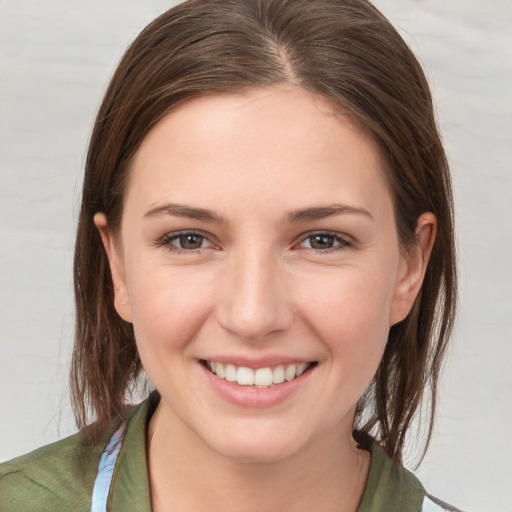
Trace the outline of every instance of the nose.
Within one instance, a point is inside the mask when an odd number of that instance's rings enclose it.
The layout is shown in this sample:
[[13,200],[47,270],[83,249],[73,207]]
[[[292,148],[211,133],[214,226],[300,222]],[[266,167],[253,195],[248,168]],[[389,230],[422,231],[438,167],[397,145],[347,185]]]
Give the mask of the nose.
[[285,282],[287,277],[274,256],[258,254],[255,250],[246,252],[231,258],[219,292],[220,296],[217,309],[217,320],[222,327],[238,337],[249,340],[262,340],[288,328],[293,320],[293,310]]

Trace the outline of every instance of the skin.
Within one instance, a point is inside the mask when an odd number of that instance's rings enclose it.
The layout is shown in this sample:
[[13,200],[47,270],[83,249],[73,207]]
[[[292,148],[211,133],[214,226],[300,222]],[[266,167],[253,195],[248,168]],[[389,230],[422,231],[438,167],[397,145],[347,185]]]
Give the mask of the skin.
[[[110,260],[115,293],[115,307],[122,318],[133,323],[143,367],[163,398],[150,423],[148,435],[148,462],[153,510],[158,512],[174,510],[293,511],[355,511],[364,491],[370,460],[369,454],[357,448],[351,436],[356,403],[373,378],[385,348],[389,327],[406,317],[421,285],[435,235],[436,218],[427,212],[418,219],[417,243],[406,250],[398,242],[391,195],[384,174],[384,163],[374,142],[326,100],[293,86],[279,85],[234,95],[221,95],[191,100],[159,122],[145,138],[132,164],[120,232],[111,235],[104,214],[94,216]],[[256,408],[235,406],[208,385],[203,360],[224,358],[251,361],[285,357],[317,362],[290,396],[271,407]],[[289,212],[343,205],[341,211],[318,219]],[[169,203],[210,210],[215,218],[189,218],[190,211],[165,208]],[[193,229],[199,249],[189,249],[176,234]]]

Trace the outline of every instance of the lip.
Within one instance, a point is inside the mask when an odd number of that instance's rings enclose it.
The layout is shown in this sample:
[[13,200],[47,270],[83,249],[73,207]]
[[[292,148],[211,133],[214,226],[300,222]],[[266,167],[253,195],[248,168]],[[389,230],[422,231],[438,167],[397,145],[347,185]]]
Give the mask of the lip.
[[313,361],[306,359],[301,359],[286,357],[276,356],[256,358],[249,358],[241,357],[233,358],[222,356],[214,356],[201,359],[204,361],[212,361],[221,363],[225,365],[227,364],[231,364],[237,367],[246,367],[254,370],[267,367],[274,367],[282,365],[285,366],[292,364],[308,363]]
[[[247,408],[261,409],[274,407],[284,402],[292,395],[299,391],[306,383],[316,367],[314,366],[310,368],[300,376],[291,381],[285,382],[272,387],[264,388],[258,388],[250,386],[241,386],[235,383],[229,382],[216,376],[201,362],[198,363],[208,384],[213,391],[224,400],[238,407]],[[242,363],[240,359],[237,359],[237,363],[252,368],[266,367],[254,361]],[[274,366],[267,363],[271,360],[266,359],[264,365],[269,366]],[[293,360],[289,360],[289,364],[301,361]],[[284,364],[281,358],[276,365]],[[217,362],[224,362],[220,359],[211,359]]]

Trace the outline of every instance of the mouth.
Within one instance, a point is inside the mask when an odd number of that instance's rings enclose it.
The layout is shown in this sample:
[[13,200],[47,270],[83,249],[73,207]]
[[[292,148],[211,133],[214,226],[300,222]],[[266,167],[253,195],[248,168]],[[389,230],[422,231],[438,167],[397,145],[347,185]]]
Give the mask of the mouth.
[[317,365],[317,362],[299,362],[291,364],[274,366],[275,367],[264,367],[255,369],[242,366],[236,366],[232,364],[225,364],[218,362],[207,360],[201,360],[202,364],[213,374],[220,379],[243,386],[258,388],[262,389],[267,388],[271,388],[296,379],[312,368]]

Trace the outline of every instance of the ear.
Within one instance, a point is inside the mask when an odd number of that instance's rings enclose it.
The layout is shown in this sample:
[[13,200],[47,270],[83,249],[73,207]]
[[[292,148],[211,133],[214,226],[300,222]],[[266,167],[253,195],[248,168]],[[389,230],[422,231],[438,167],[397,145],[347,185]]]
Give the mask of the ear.
[[416,239],[412,246],[406,248],[401,261],[390,314],[389,324],[391,326],[405,319],[409,313],[418,294],[421,288],[436,236],[437,224],[435,215],[431,213],[424,213],[418,219],[416,231]]
[[124,265],[120,243],[120,241],[113,236],[108,227],[106,216],[102,213],[96,213],[94,217],[94,222],[100,233],[105,250],[108,258],[112,279],[114,291],[114,306],[119,315],[127,322],[132,322],[132,314],[130,301],[126,284]]

